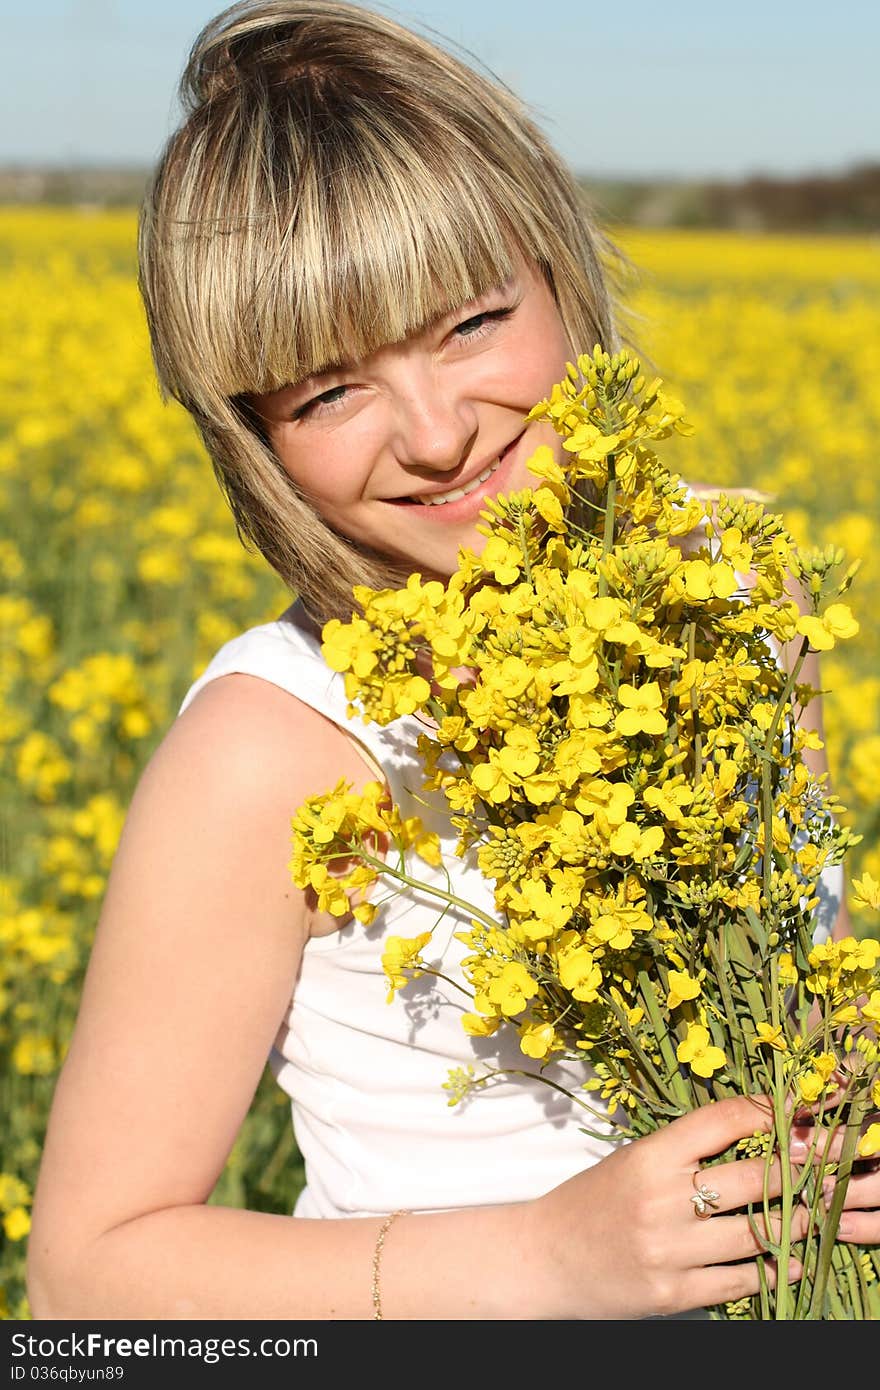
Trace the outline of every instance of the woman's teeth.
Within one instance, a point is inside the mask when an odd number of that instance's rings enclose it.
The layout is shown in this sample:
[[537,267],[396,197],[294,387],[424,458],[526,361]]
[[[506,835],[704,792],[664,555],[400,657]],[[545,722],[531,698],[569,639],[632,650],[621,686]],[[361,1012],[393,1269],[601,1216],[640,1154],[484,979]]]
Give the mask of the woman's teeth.
[[415,499],[423,505],[434,506],[456,501],[472,493],[487,480],[497,469],[500,465],[500,457],[495,462],[484,470],[479,476],[466,486],[448,491],[441,494],[426,495]]

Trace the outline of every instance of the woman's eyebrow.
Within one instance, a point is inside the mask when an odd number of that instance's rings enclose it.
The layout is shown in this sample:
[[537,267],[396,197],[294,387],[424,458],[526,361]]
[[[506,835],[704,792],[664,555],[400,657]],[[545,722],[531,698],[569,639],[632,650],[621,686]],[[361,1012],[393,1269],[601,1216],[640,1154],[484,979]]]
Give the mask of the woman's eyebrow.
[[289,383],[290,387],[301,387],[320,377],[353,370],[355,362],[341,358],[327,361],[318,365],[296,381]]

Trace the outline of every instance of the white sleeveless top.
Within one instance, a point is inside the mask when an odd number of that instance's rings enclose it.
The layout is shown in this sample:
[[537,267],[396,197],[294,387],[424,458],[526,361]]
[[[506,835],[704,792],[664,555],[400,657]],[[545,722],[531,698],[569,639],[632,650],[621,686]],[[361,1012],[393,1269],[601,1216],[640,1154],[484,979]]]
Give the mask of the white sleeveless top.
[[[467,989],[460,963],[467,950],[453,935],[468,926],[467,915],[449,908],[438,924],[439,906],[426,895],[408,890],[390,898],[368,928],[356,922],[306,944],[299,975],[269,1060],[278,1082],[291,1099],[295,1138],[305,1162],[306,1184],[294,1208],[297,1216],[330,1217],[383,1214],[399,1208],[428,1211],[532,1199],[609,1153],[610,1142],[583,1134],[582,1126],[611,1135],[612,1127],[536,1077],[540,1065],[520,1052],[513,1029],[501,1029],[500,1036],[477,1039],[466,1034],[460,1021],[471,1000],[451,983],[427,975],[411,983],[389,1003],[381,958],[387,935],[414,936],[437,925],[424,959]],[[413,872],[492,915],[493,897],[473,858],[457,859],[442,795],[424,792],[416,738],[425,729],[411,716],[383,728],[348,716],[342,675],[329,670],[299,605],[294,603],[278,620],[249,629],[224,645],[184,696],[181,713],[208,681],[237,671],[262,678],[291,693],[359,741],[383,770],[393,798],[404,815],[416,814],[441,837],[447,873],[414,860]],[[482,1065],[530,1072],[534,1076],[497,1080],[451,1109],[443,1085],[451,1068]],[[835,868],[822,877],[816,937],[828,936],[841,899],[842,871]],[[582,1063],[553,1063],[543,1074],[576,1092],[589,1073]],[[595,1109],[600,1103],[592,1092],[580,1094]],[[327,791],[339,780],[330,769],[327,780]]]
[[[305,1163],[306,1185],[294,1208],[297,1216],[330,1217],[383,1214],[397,1209],[434,1210],[528,1200],[540,1195],[605,1155],[610,1145],[584,1134],[581,1128],[612,1130],[538,1077],[539,1063],[521,1054],[513,1029],[501,1029],[501,1037],[471,1038],[463,1029],[460,1016],[471,1009],[471,999],[446,981],[423,975],[386,1003],[388,985],[380,962],[387,935],[414,936],[436,925],[442,904],[409,890],[391,898],[368,928],[354,921],[335,933],[308,941],[288,1010],[268,1060],[279,1083],[291,1099],[295,1137]],[[424,793],[416,739],[424,727],[408,716],[384,728],[349,717],[342,675],[329,670],[298,603],[276,620],[250,629],[225,644],[184,696],[181,713],[208,681],[237,671],[262,678],[291,693],[357,739],[383,770],[393,798],[405,816],[414,814],[441,836],[447,873],[414,859],[414,874],[493,914],[492,891],[472,859],[458,860],[442,794]],[[469,926],[467,915],[449,908],[438,923],[424,958],[467,989],[460,963],[468,951],[453,935]],[[453,1108],[443,1087],[451,1068],[472,1065],[479,1072],[487,1067],[513,1067],[536,1076],[497,1080]],[[588,1075],[584,1065],[573,1063],[547,1067],[544,1074],[576,1091]],[[330,789],[338,779],[329,768],[326,789]],[[584,1102],[598,1106],[593,1094],[582,1093]]]

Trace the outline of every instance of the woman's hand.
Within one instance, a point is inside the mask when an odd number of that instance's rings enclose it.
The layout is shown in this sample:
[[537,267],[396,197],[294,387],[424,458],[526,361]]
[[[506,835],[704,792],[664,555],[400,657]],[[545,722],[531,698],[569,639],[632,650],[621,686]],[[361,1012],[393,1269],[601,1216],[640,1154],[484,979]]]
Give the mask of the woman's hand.
[[[856,1162],[853,1166],[846,1193],[838,1230],[838,1240],[863,1245],[880,1244],[880,1160],[876,1157]],[[834,1177],[827,1179],[825,1195],[827,1205],[833,1196]]]
[[[854,1244],[867,1245],[880,1243],[880,1155],[854,1160],[845,1196],[837,1234],[839,1240]],[[803,1124],[796,1126],[792,1133],[806,1146],[808,1161],[835,1164],[840,1158],[844,1137],[844,1126],[838,1126],[827,1143],[821,1121],[817,1130],[811,1117],[807,1116]],[[833,1173],[826,1176],[823,1182],[825,1208],[829,1207],[834,1196],[835,1178]],[[872,1125],[880,1124],[880,1114],[876,1111],[867,1115],[862,1124],[863,1133]]]
[[[766,1177],[764,1158],[746,1158],[702,1168],[704,1164],[743,1137],[771,1128],[770,1107],[765,1097],[739,1097],[707,1105],[676,1120],[656,1133],[634,1141],[532,1203],[532,1250],[546,1281],[535,1292],[543,1309],[536,1316],[583,1319],[636,1318],[674,1314],[742,1298],[759,1292],[760,1280],[757,1256],[763,1247],[744,1208],[751,1202],[757,1214],[753,1224],[760,1228]],[[796,1206],[792,1222],[792,1241],[807,1233],[807,1209]],[[779,1162],[771,1166],[767,1194],[771,1199],[782,1192]],[[793,1259],[784,1275],[790,1282],[800,1277],[802,1267]],[[768,1282],[775,1285],[776,1271],[768,1259],[764,1267]],[[774,1221],[770,1239],[777,1239],[779,1227]],[[702,1183],[704,1198],[695,1202]]]

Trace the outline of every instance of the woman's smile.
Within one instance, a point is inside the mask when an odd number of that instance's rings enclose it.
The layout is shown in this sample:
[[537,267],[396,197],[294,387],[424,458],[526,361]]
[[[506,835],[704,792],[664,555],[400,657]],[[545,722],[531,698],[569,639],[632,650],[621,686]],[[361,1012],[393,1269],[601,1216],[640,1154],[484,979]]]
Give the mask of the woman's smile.
[[[505,483],[511,471],[514,447],[524,435],[522,431],[511,444],[507,446],[486,466],[478,469],[470,468],[467,476],[447,487],[439,486],[398,499],[392,499],[398,505],[418,506],[431,512],[444,508],[444,515],[437,519],[447,523],[451,520],[459,520],[472,514],[475,505],[481,510],[486,497],[505,491]],[[476,497],[476,503],[468,501]],[[495,480],[490,487],[490,480]]]

